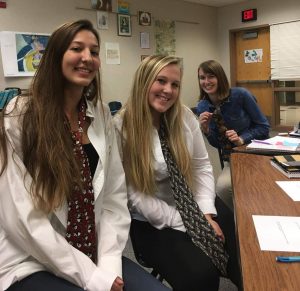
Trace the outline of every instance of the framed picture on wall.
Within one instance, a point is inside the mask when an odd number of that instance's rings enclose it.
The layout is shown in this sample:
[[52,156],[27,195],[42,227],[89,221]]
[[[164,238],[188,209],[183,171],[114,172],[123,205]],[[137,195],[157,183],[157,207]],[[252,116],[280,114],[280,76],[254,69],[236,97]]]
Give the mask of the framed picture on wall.
[[108,26],[108,12],[104,11],[97,11],[97,25],[98,29],[106,29],[110,28]]
[[91,8],[94,9],[105,11],[112,12],[112,0],[90,0],[91,4]]
[[151,13],[143,11],[139,11],[138,13],[138,17],[139,25],[146,26],[150,26],[151,24]]
[[124,14],[117,14],[117,18],[118,26],[117,24],[118,30],[118,35],[121,36],[131,36],[132,33],[131,28],[131,19],[130,15]]

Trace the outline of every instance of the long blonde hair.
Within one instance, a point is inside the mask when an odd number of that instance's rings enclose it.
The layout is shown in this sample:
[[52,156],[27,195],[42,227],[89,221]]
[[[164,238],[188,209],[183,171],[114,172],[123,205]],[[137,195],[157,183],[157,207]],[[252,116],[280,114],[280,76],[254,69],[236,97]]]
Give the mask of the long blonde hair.
[[[30,192],[34,203],[36,207],[48,213],[61,205],[65,200],[71,196],[75,185],[79,184],[80,178],[80,174],[78,166],[73,153],[73,147],[70,133],[65,123],[65,115],[63,106],[64,102],[64,90],[66,82],[62,70],[62,61],[64,54],[77,33],[82,30],[88,30],[92,32],[100,45],[99,35],[89,20],[81,20],[64,24],[54,31],[50,37],[45,51],[30,87],[27,104],[22,113],[23,115],[22,136],[21,144],[22,148],[23,162],[28,172],[32,178],[32,182]],[[7,166],[7,138],[4,127],[4,112],[0,120],[0,133],[1,175]],[[101,101],[100,84],[100,74],[99,71],[91,84],[84,89],[87,99],[91,100],[95,103]],[[6,118],[14,114],[14,111],[5,113]],[[21,95],[20,99],[25,97]]]
[[[137,190],[150,195],[154,194],[156,188],[153,165],[154,156],[152,147],[153,143],[153,121],[148,99],[149,91],[159,72],[165,67],[171,64],[178,65],[182,73],[181,59],[171,56],[167,56],[156,55],[145,58],[136,71],[130,96],[121,114],[123,115],[123,124],[122,129],[124,140],[123,139],[124,167],[128,182]],[[182,105],[178,97],[173,105],[163,116],[166,127],[169,144],[172,153],[182,173],[186,178],[191,186],[191,175],[190,156],[184,140],[182,125]]]

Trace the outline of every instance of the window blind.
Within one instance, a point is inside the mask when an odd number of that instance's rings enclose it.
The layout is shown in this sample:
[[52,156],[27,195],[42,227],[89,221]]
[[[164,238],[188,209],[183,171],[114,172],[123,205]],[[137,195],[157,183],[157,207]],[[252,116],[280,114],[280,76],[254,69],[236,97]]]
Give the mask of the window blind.
[[290,22],[275,24],[270,25],[270,39],[271,61],[271,80],[300,80],[300,21],[293,21]]

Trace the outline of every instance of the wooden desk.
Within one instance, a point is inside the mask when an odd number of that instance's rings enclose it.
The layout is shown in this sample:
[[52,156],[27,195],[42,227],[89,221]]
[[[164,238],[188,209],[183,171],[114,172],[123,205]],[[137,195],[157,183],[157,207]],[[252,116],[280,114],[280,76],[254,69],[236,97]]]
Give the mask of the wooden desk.
[[241,153],[233,153],[231,156],[231,169],[234,197],[235,216],[239,245],[244,291],[288,291],[296,291],[300,290],[300,263],[279,263],[274,260],[277,255],[295,255],[297,253],[261,251],[259,245],[252,217],[252,215],[269,215],[300,216],[300,202],[294,201],[274,182],[280,180],[289,180],[284,175],[270,165],[270,157],[265,156]]

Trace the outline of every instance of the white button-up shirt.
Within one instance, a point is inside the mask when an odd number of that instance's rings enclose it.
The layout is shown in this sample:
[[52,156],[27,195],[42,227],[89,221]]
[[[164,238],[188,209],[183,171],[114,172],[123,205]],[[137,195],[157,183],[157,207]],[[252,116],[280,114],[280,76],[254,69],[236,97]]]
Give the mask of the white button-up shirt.
[[[154,173],[156,185],[157,189],[154,196],[147,195],[135,190],[133,186],[128,184],[129,203],[133,218],[140,220],[147,221],[156,228],[160,229],[168,227],[182,231],[186,231],[178,210],[176,208],[167,168],[162,151],[157,129],[153,128]],[[183,108],[183,131],[187,147],[191,157],[192,166],[193,188],[194,199],[198,204],[203,213],[216,215],[215,200],[215,186],[212,167],[208,155],[198,121],[195,115],[185,105]],[[122,117],[118,113],[114,118],[120,153],[122,153],[121,137],[122,133]]]
[[[121,255],[127,241],[130,222],[130,217],[127,205],[127,196],[124,172],[118,150],[115,136],[108,107],[104,105],[104,113],[100,104],[94,106],[92,102],[87,101],[87,115],[91,120],[87,135],[99,155],[99,160],[93,179],[93,183],[95,199],[95,215],[98,246],[98,261],[96,265],[83,253],[70,245],[65,238],[67,219],[67,203],[63,204],[60,209],[48,215],[34,208],[29,192],[32,179],[29,174],[25,175],[26,169],[22,161],[21,139],[22,119],[19,114],[23,107],[25,101],[21,98],[15,114],[5,116],[4,124],[8,140],[7,146],[8,156],[8,164],[6,169],[0,177],[0,290],[4,290],[17,281],[37,271],[47,270],[87,290],[94,291],[110,291],[113,282],[117,276],[122,277]],[[9,112],[15,104],[16,98],[10,102],[6,111]]]

